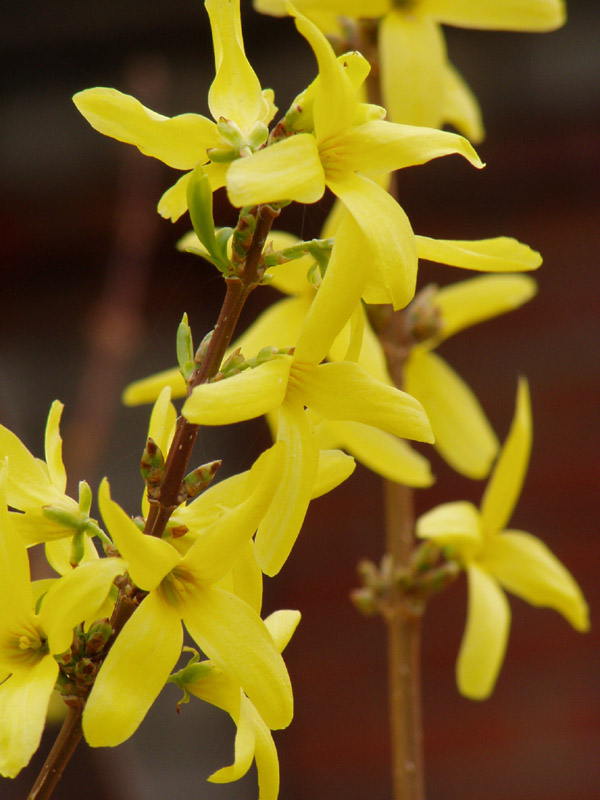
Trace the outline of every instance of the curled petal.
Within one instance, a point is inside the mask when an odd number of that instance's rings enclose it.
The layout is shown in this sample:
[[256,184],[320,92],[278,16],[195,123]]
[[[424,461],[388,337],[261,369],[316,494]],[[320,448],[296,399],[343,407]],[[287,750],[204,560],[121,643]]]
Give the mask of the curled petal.
[[446,0],[421,0],[419,8],[421,13],[430,15],[438,21],[445,24],[468,28],[509,30],[537,32],[554,30],[564,24],[566,16],[564,0],[487,0],[483,3],[475,3],[470,0],[454,0],[450,3]]
[[408,394],[375,379],[358,364],[350,362],[335,362],[323,364],[310,370],[299,369],[297,379],[302,388],[306,403],[312,409],[326,418],[334,420],[351,420],[380,428],[403,438],[408,438],[429,442],[434,440],[427,417],[419,401]]
[[148,436],[157,444],[163,454],[166,455],[170,441],[172,437],[177,415],[175,408],[171,402],[171,391],[169,386],[165,386],[161,391],[155,403],[151,414],[148,432]]
[[188,186],[192,172],[186,172],[183,176],[178,179],[175,184],[165,191],[158,202],[157,211],[164,218],[176,222],[188,209],[187,192]]
[[453,546],[461,556],[475,554],[481,549],[483,538],[479,513],[473,504],[465,501],[459,501],[440,505],[419,517],[416,524],[416,533],[419,538],[431,539],[441,546]]
[[520,379],[518,387],[515,413],[508,436],[487,485],[481,504],[481,512],[485,531],[489,533],[499,532],[506,527],[521,491],[528,465],[531,450],[532,432],[531,408],[527,380]]
[[52,484],[45,464],[34,457],[17,436],[4,426],[0,425],[0,452],[3,457],[8,457],[9,468],[5,478],[5,488],[7,504],[22,511],[32,508],[39,510],[43,505],[53,505],[64,506],[65,502],[72,506],[73,511],[77,511],[77,504],[72,499],[68,498]]
[[255,758],[258,776],[259,792],[260,800],[277,800],[279,791],[279,765],[277,751],[270,730],[258,713],[256,709],[252,707],[251,712],[254,721],[255,741]]
[[274,495],[270,506],[259,526],[256,538],[256,558],[263,572],[271,576],[279,572],[290,552],[300,531],[312,493],[318,466],[318,451],[313,429],[302,405],[285,401],[280,410],[277,439],[286,444],[286,457],[280,479],[278,490]]
[[227,189],[230,202],[237,207],[288,200],[304,203],[314,203],[323,196],[325,189],[325,180],[315,138],[310,134],[305,133],[293,136],[255,153],[248,157],[238,159],[231,164],[227,173]]
[[430,486],[434,480],[428,460],[412,448],[403,440],[375,427],[352,421],[322,421],[316,429],[318,437],[323,436],[349,452],[360,462],[376,473],[390,480],[410,486],[419,487]]
[[497,536],[488,537],[482,564],[501,584],[505,588],[533,605],[552,608],[560,613],[579,631],[585,632],[589,629],[588,607],[580,589],[572,576],[541,540],[527,533],[510,531]]
[[215,783],[223,783],[235,781],[243,777],[251,766],[255,753],[255,729],[252,711],[252,704],[241,692],[241,700],[239,713],[235,721],[237,726],[234,749],[234,764],[220,769],[209,776],[208,780]]
[[483,125],[480,107],[474,94],[453,65],[446,61],[444,68],[444,87],[442,117],[444,121],[452,125],[472,142],[478,145],[485,137],[485,131]]
[[459,691],[465,696],[474,700],[485,700],[492,692],[504,658],[510,625],[510,607],[504,594],[494,579],[473,563],[467,566],[468,578],[468,605],[467,624],[461,645],[457,663],[457,680]]
[[192,423],[203,425],[220,425],[238,422],[260,416],[276,408],[282,403],[286,392],[292,357],[281,355],[254,368],[248,369],[227,379],[201,385],[195,388],[183,407],[182,413]]
[[271,729],[286,727],[292,719],[293,707],[291,685],[285,665],[260,617],[247,605],[238,598],[217,588],[212,587],[207,589],[198,588],[185,599],[180,606],[187,629],[203,651],[219,668],[236,679]]
[[498,237],[490,239],[470,241],[437,240],[421,236],[416,236],[419,258],[462,268],[490,272],[513,272],[537,269],[542,263],[541,255],[527,246],[510,237]]
[[407,391],[422,403],[430,420],[435,437],[435,447],[452,468],[469,477],[476,479],[486,477],[498,449],[498,441],[477,399],[470,389],[447,363],[434,353],[415,346],[405,365],[405,384]]
[[60,421],[64,405],[56,399],[52,404],[48,417],[45,434],[45,455],[51,482],[57,488],[59,492],[64,493],[66,489],[67,478],[62,456],[62,440],[59,429]]
[[272,612],[264,621],[278,651],[282,652],[288,644],[300,621],[301,615],[299,611],[285,609]]
[[215,57],[216,75],[208,93],[208,103],[213,118],[218,121],[222,118],[233,121],[245,132],[249,132],[255,123],[265,116],[267,109],[261,90],[260,83],[245,54],[241,26],[239,0],[231,0],[225,3],[220,0],[206,0],[205,5],[210,18]]
[[151,593],[142,602],[127,622],[111,648],[99,672],[84,710],[82,722],[85,739],[93,747],[118,745],[127,739],[135,732],[164,685],[180,655],[183,642],[183,632],[178,612],[171,606],[161,600],[158,593]]
[[487,275],[445,286],[435,293],[434,304],[440,313],[442,325],[438,341],[446,339],[463,329],[519,307],[534,296],[537,290],[536,282],[531,278],[523,275]]
[[441,127],[444,93],[446,53],[444,38],[439,26],[435,22],[420,14],[408,14],[399,9],[390,11],[381,21],[379,31],[379,40],[383,102],[388,111],[388,117],[392,122],[436,128]]
[[356,465],[354,459],[337,449],[319,449],[318,471],[312,488],[311,499],[314,499],[323,495],[337,487],[353,473]]
[[185,114],[169,118],[148,109],[133,97],[113,89],[98,87],[80,92],[73,97],[73,102],[92,127],[104,134],[123,142],[135,145],[144,154],[158,159],[175,169],[190,170],[198,163],[204,163],[209,160],[206,152],[208,148],[222,146],[222,141],[217,131],[215,123],[198,114]]

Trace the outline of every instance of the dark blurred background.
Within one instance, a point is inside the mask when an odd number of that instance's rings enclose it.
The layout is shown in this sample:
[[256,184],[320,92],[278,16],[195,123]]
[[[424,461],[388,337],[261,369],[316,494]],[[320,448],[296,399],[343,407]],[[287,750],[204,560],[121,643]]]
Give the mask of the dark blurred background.
[[[136,514],[142,489],[138,466],[147,424],[147,409],[124,409],[118,398],[124,383],[174,364],[174,332],[185,309],[198,341],[213,324],[224,288],[209,266],[173,248],[189,227],[185,219],[174,225],[157,217],[154,204],[178,175],[163,165],[91,130],[69,100],[77,90],[98,85],[129,92],[160,113],[207,112],[205,97],[214,73],[208,20],[201,0],[108,0],[98,2],[3,0],[0,18],[2,113],[0,122],[2,275],[0,327],[0,419],[41,457],[46,412],[55,397],[66,403],[62,429],[72,492],[82,476],[95,485],[108,474],[116,498]],[[511,525],[542,537],[580,582],[597,623],[599,548],[598,324],[600,219],[600,8],[590,0],[571,0],[567,27],[547,36],[447,30],[449,53],[480,99],[488,136],[479,151],[488,167],[476,172],[459,158],[448,158],[400,174],[401,199],[417,233],[446,238],[481,238],[503,234],[515,236],[544,253],[537,297],[523,309],[456,336],[440,351],[476,391],[502,441],[510,424],[518,374],[529,376],[535,428],[533,455],[525,489]],[[463,579],[432,603],[425,620],[423,660],[427,779],[429,800],[591,800],[600,796],[600,701],[597,627],[585,636],[575,633],[557,614],[515,601],[508,655],[493,697],[481,705],[460,698],[454,684],[454,664],[465,621],[466,586]],[[281,575],[266,584],[264,612],[283,607],[300,608],[304,618],[285,655],[295,689],[296,717],[289,730],[275,734],[282,768],[281,800],[332,798],[387,800],[390,796],[385,647],[381,621],[361,618],[348,601],[359,558],[379,559],[382,549],[382,491],[378,479],[360,467],[344,487],[312,504],[303,533]],[[256,797],[255,775],[237,784],[212,786],[204,778],[231,760],[234,727],[223,713],[195,702],[175,715],[176,691],[169,686],[134,738],[115,751],[80,749],[55,797],[67,799],[83,792],[88,800]],[[242,0],[246,49],[264,86],[272,86],[282,111],[315,74],[312,55],[289,21],[261,18]],[[223,457],[223,475],[245,468],[269,440],[263,422],[203,434],[196,461]],[[456,476],[433,454],[437,485],[417,495],[418,512],[454,498],[479,501],[483,486]],[[301,213],[284,212],[280,223],[307,237],[317,235],[330,202],[327,198]],[[1,798],[24,798],[52,742],[46,735],[40,753],[15,782],[0,779]],[[421,282],[461,280],[469,274],[423,264]],[[242,326],[276,296],[267,288],[251,296]],[[233,220],[222,197],[216,201],[222,225]]]

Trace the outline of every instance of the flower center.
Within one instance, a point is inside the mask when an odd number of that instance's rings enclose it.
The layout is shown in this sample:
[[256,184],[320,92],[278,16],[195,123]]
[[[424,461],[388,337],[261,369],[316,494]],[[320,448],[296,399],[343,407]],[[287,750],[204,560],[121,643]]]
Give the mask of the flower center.
[[194,577],[190,571],[183,567],[178,566],[165,576],[158,589],[165,601],[176,608],[180,603],[190,593],[190,589],[196,585]]
[[3,660],[16,667],[32,666],[40,661],[42,657],[49,652],[45,635],[37,626],[31,623],[20,626],[19,630],[10,632],[0,646],[3,656]]

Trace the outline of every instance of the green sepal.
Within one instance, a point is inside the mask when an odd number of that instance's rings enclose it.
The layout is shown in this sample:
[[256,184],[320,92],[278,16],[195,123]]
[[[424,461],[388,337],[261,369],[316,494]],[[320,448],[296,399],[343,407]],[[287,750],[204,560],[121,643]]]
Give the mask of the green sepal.
[[76,531],[71,540],[71,548],[69,560],[72,566],[77,566],[83,558],[85,549],[85,529]]
[[88,516],[90,511],[92,502],[92,492],[88,483],[84,480],[79,482],[79,500],[78,504],[80,513]]
[[161,450],[151,437],[148,437],[147,443],[143,453],[140,465],[140,472],[149,492],[159,486],[164,475],[165,460]]
[[179,367],[186,384],[188,383],[195,367],[193,342],[191,330],[188,323],[188,318],[185,312],[182,319],[178,327],[176,338],[176,350]]
[[213,203],[212,190],[208,176],[207,176],[199,163],[191,174],[187,189],[187,198],[189,211],[194,230],[199,240],[205,246],[207,253],[203,256],[221,271],[227,271],[229,267],[228,259],[223,257],[223,253],[217,242],[213,216]]

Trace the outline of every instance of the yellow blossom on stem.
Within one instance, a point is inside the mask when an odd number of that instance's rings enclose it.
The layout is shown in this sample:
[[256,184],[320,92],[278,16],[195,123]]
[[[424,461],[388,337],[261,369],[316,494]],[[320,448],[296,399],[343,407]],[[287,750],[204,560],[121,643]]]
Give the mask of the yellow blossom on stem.
[[482,167],[482,163],[468,141],[460,136],[432,129],[401,125],[378,119],[367,119],[355,124],[358,100],[355,86],[329,44],[317,27],[302,15],[296,15],[295,25],[312,47],[319,66],[319,81],[315,83],[313,113],[314,133],[299,133],[234,162],[228,171],[226,181],[229,198],[234,206],[243,206],[287,200],[309,203],[319,200],[327,187],[342,201],[358,230],[353,237],[352,259],[346,270],[353,276],[349,282],[358,302],[369,276],[370,264],[376,264],[387,288],[386,302],[392,302],[396,309],[405,306],[414,295],[417,267],[417,251],[414,236],[407,216],[395,200],[378,184],[365,175],[372,173],[385,173],[408,166],[418,165],[449,154],[460,154],[475,166]]
[[74,627],[86,619],[93,617],[103,605],[115,577],[126,570],[125,562],[114,558],[97,560],[74,569],[68,575],[53,582],[43,598],[39,609],[30,579],[27,551],[13,524],[13,515],[7,512],[7,475],[11,469],[7,458],[0,461],[0,774],[13,778],[27,764],[38,746],[45,722],[47,708],[60,668],[54,656],[67,650],[71,645]]
[[85,737],[91,746],[115,746],[133,734],[158,695],[180,655],[183,641],[182,622],[204,653],[220,668],[234,676],[271,729],[288,726],[292,716],[292,692],[286,668],[258,614],[242,600],[216,585],[230,570],[240,552],[248,543],[269,503],[282,466],[282,445],[276,445],[258,459],[247,478],[253,490],[245,500],[206,529],[183,557],[168,541],[144,535],[135,524],[111,498],[106,480],[100,486],[99,499],[102,516],[120,552],[127,560],[129,573],[136,586],[148,593],[123,628],[101,668],[85,708],[82,721]]
[[52,403],[48,417],[45,434],[45,461],[35,458],[14,433],[0,424],[0,458],[8,457],[10,464],[6,488],[8,505],[22,513],[11,512],[12,523],[28,547],[45,541],[47,561],[62,575],[69,569],[67,551],[74,564],[96,558],[97,554],[90,537],[101,533],[95,520],[89,517],[92,498],[91,491],[87,483],[82,481],[79,487],[79,503],[66,494],[67,477],[62,458],[62,441],[59,428],[63,405],[57,400]]
[[163,196],[158,205],[159,214],[175,221],[187,210],[187,185],[193,169],[199,164],[204,165],[204,172],[209,178],[213,191],[223,186],[229,164],[243,152],[254,150],[265,142],[268,134],[268,126],[276,111],[271,90],[261,91],[260,83],[245,54],[241,29],[239,0],[206,0],[205,5],[210,18],[214,47],[216,75],[209,91],[208,102],[214,121],[198,114],[187,113],[170,118],[146,108],[137,99],[113,89],[98,87],[79,92],[73,99],[78,110],[95,129],[108,136],[135,146],[144,154],[159,159],[172,168],[186,172]]
[[[538,32],[551,31],[561,26],[565,20],[565,5],[563,0],[408,0],[402,3],[391,0],[296,0],[294,5],[328,33],[336,31],[334,19],[372,20],[378,22],[378,46],[383,102],[392,121],[438,128],[449,122],[475,142],[481,141],[484,134],[478,104],[470,89],[448,59],[441,24],[478,29]],[[283,0],[254,0],[255,9],[264,13],[280,16],[288,12],[289,5]]]
[[520,531],[504,529],[511,516],[524,480],[531,448],[531,411],[527,384],[523,379],[519,384],[516,409],[511,429],[487,486],[479,511],[469,502],[446,503],[426,513],[417,520],[416,532],[419,537],[433,540],[447,551],[449,557],[461,562],[467,574],[469,590],[467,624],[461,645],[457,665],[457,681],[460,692],[471,699],[486,699],[493,690],[505,653],[510,624],[510,608],[503,589],[509,591],[533,605],[553,608],[563,615],[576,630],[585,632],[589,626],[587,604],[575,580],[539,538]]
[[[190,662],[188,666],[171,676],[169,680],[184,690],[184,703],[191,694],[228,712],[237,726],[234,753],[234,763],[215,772],[208,779],[213,782],[222,783],[238,780],[245,775],[254,760],[257,768],[260,800],[277,800],[279,789],[279,765],[277,753],[270,729],[235,679],[218,668],[210,661],[197,662],[196,656]],[[282,609],[265,618],[265,624],[279,652],[287,645],[300,619],[300,612]]]

